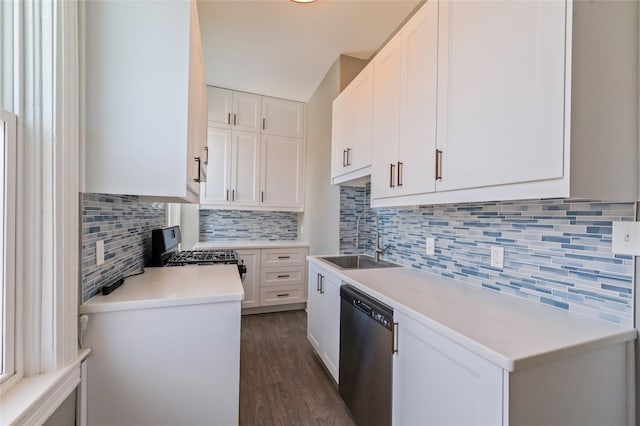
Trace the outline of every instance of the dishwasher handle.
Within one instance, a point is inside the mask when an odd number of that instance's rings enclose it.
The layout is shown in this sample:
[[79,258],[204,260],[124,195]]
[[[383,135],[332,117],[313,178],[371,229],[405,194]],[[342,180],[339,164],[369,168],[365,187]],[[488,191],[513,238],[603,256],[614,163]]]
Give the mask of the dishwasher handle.
[[371,316],[372,308],[368,305],[360,300],[354,299],[353,301],[353,305],[368,316]]

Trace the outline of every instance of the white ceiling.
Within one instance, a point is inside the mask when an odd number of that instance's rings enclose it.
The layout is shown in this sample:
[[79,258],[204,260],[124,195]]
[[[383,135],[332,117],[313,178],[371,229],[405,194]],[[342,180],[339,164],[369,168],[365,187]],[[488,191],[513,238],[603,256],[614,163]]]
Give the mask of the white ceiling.
[[319,0],[310,4],[299,4],[286,0],[198,0],[198,7],[205,63],[207,84],[266,95],[307,102],[331,66],[341,53],[365,59],[369,58],[420,2],[415,0]]

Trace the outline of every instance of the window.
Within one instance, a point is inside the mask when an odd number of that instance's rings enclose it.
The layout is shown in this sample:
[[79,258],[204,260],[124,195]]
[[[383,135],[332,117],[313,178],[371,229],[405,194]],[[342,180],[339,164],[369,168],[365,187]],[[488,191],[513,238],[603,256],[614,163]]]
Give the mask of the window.
[[16,117],[12,114],[0,110],[0,166],[0,319],[0,329],[2,333],[0,340],[0,383],[11,377],[15,372],[14,364],[15,352],[15,293],[16,289],[15,282],[15,210],[16,180]]

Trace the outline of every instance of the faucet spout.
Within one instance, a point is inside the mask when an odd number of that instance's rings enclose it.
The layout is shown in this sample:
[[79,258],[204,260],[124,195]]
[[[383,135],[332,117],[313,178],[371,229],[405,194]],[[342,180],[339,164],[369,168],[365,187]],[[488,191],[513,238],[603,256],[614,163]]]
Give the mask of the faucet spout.
[[375,211],[369,208],[367,208],[360,213],[357,217],[356,224],[356,240],[355,238],[356,246],[356,252],[359,251],[359,228],[361,219],[366,213],[370,213],[374,216],[375,220],[375,243],[374,256],[376,261],[380,261],[380,257],[386,250],[389,247],[387,246],[383,248],[380,246],[379,225],[379,218]]

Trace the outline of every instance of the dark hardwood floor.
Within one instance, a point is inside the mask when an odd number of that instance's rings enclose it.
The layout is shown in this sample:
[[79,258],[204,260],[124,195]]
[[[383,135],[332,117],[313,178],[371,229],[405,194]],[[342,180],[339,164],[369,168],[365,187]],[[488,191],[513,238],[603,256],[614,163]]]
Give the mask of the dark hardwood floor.
[[324,370],[306,338],[306,314],[303,310],[268,314],[242,316],[240,391],[240,426],[265,425],[274,426],[305,425],[354,425],[339,395],[336,386]]

